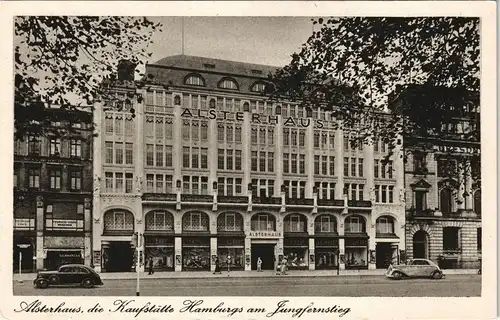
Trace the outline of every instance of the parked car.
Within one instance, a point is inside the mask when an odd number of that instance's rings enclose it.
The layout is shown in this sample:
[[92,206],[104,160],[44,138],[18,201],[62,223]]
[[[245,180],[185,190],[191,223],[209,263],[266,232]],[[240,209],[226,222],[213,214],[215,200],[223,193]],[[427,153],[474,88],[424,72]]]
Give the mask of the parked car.
[[78,264],[61,265],[58,270],[52,271],[39,271],[36,278],[33,282],[37,288],[46,288],[49,286],[69,285],[80,284],[80,286],[87,288],[91,288],[97,285],[104,285],[99,275],[91,268],[87,266]]
[[435,263],[430,260],[426,259],[413,259],[409,260],[407,264],[394,265],[390,265],[385,274],[387,278],[400,279],[404,277],[428,277],[436,279],[440,279],[444,277],[443,271]]

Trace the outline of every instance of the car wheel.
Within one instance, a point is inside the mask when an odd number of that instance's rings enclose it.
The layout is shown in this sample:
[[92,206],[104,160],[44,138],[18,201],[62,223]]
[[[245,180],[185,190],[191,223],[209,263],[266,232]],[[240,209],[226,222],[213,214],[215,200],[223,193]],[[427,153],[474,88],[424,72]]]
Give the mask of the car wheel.
[[397,280],[401,279],[403,275],[401,272],[397,271],[393,272],[393,278]]
[[441,279],[442,277],[442,273],[438,271],[435,271],[434,273],[433,271],[432,278],[437,279]]
[[43,289],[47,288],[49,284],[47,280],[43,279],[40,279],[36,281],[36,287],[42,289]]
[[82,286],[85,288],[92,288],[94,285],[94,283],[92,279],[86,279],[82,282]]
[[52,284],[58,284],[59,282],[59,278],[55,275],[53,275],[49,277],[49,282]]

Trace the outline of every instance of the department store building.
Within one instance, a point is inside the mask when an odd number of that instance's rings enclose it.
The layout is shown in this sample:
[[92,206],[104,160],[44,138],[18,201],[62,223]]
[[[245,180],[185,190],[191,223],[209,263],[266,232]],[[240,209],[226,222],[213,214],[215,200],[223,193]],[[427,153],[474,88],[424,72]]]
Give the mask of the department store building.
[[124,63],[119,70],[119,80],[110,87],[116,98],[97,104],[94,119],[98,131],[94,146],[93,263],[98,271],[131,271],[134,267],[134,232],[145,235],[141,248],[141,259],[153,258],[155,270],[161,271],[214,270],[217,255],[224,269],[228,258],[232,270],[255,270],[258,256],[263,260],[263,269],[273,269],[285,255],[290,269],[367,269],[384,268],[391,262],[398,262],[405,250],[404,168],[398,149],[391,162],[381,161],[389,150],[383,142],[352,148],[348,133],[336,128],[329,111],[319,110],[307,111],[291,103],[270,102],[263,94],[268,73],[277,68],[268,66],[181,55],[167,57],[147,66],[145,81],[136,83]]

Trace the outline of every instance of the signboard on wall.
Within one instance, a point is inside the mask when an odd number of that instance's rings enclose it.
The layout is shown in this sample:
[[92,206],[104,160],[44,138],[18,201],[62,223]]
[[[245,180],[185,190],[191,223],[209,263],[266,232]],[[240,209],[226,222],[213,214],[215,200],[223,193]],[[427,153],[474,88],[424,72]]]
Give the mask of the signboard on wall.
[[251,231],[248,233],[248,237],[253,238],[280,238],[281,236],[281,232],[271,231]]
[[23,218],[16,218],[14,222],[14,229],[19,230],[34,230],[35,228],[35,219]]
[[45,226],[47,230],[74,230],[76,231],[81,230],[83,231],[84,224],[84,220],[54,219],[46,219],[46,224]]

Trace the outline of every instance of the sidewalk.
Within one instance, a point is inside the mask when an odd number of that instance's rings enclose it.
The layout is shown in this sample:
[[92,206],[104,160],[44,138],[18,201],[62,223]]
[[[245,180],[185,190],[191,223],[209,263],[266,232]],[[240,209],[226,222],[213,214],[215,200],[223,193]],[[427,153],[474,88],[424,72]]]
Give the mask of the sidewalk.
[[[278,277],[325,277],[348,276],[384,276],[386,269],[376,269],[374,270],[341,270],[338,276],[336,270],[294,270],[288,271],[287,275],[277,275],[275,271],[267,270],[261,272],[253,271],[231,271],[228,276],[227,271],[215,275],[211,272],[207,271],[164,272],[156,272],[152,275],[148,275],[147,272],[140,272],[141,279],[177,279],[200,278],[218,278],[222,277],[245,278]],[[136,272],[122,272],[120,273],[100,273],[102,280],[119,280],[134,279],[138,276]],[[448,269],[443,271],[445,275],[462,274],[477,274],[477,269]],[[36,273],[26,273],[21,275],[17,274],[13,274],[13,280],[18,281],[18,280],[31,281],[36,278]]]

